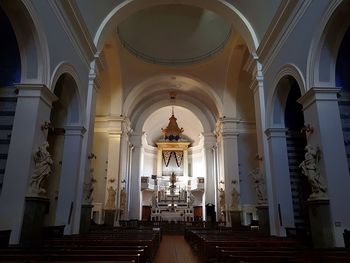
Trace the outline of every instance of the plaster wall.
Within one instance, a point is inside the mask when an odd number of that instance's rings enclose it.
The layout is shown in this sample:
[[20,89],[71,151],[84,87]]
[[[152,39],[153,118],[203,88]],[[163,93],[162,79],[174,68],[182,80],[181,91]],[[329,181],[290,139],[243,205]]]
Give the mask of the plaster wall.
[[[73,44],[57,16],[48,1],[33,0],[32,3],[38,12],[38,19],[43,29],[46,36],[49,55],[50,79],[53,77],[56,67],[62,62],[66,62],[73,65],[79,76],[80,83],[77,83],[79,90],[82,109],[85,108],[85,103],[87,94],[88,76],[90,65],[85,62],[77,49]],[[55,87],[51,87],[52,90]]]

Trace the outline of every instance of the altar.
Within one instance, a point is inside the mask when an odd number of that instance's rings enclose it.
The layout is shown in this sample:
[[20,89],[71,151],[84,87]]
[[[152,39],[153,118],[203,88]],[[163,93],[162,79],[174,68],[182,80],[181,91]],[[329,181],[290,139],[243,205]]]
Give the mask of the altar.
[[[182,136],[184,129],[179,128],[173,110],[168,126],[162,130],[164,137],[155,142],[157,146],[157,174],[150,176],[154,180],[152,190],[145,183],[140,185],[145,200],[151,200],[151,221],[169,221],[173,222],[190,221],[194,221],[194,211],[193,206],[196,198],[193,193],[198,190],[192,189],[193,183],[199,178],[193,178],[189,172],[188,149],[192,142]],[[202,200],[204,189],[201,192],[201,196],[197,196],[198,200]],[[143,181],[149,181],[148,177]],[[152,196],[149,195],[152,191]]]

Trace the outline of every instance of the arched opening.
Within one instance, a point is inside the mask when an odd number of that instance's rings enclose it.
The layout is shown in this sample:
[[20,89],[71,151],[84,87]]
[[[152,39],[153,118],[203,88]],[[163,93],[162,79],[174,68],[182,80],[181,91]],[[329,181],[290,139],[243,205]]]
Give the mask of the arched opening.
[[[75,201],[75,195],[77,184],[76,180],[79,172],[75,167],[68,163],[70,159],[75,159],[79,162],[78,156],[73,157],[75,154],[80,155],[81,145],[79,130],[80,116],[80,111],[78,95],[78,87],[75,79],[68,73],[64,73],[59,76],[54,84],[54,93],[59,99],[54,102],[50,117],[50,126],[47,139],[50,146],[49,149],[53,160],[52,173],[48,181],[48,196],[50,200],[50,206],[49,213],[46,218],[45,224],[50,226],[55,225],[71,225],[74,212],[71,207],[71,203]],[[76,134],[72,133],[72,130],[77,130]],[[68,215],[73,213],[73,215]]]
[[310,194],[311,193],[309,185],[306,177],[302,176],[299,165],[304,159],[305,147],[307,143],[305,130],[303,132],[304,122],[302,107],[303,106],[296,101],[301,97],[301,90],[295,78],[289,75],[285,75],[278,83],[277,88],[277,99],[273,117],[274,117],[274,124],[286,129],[286,145],[290,183],[292,197],[291,201],[293,206],[294,225],[297,230],[297,234],[306,237],[310,231],[309,226],[308,213],[306,205],[306,201]]
[[[177,106],[166,106],[154,111],[145,121],[143,125],[143,146],[145,149],[143,157],[143,167],[141,177],[141,182],[148,181],[149,185],[141,183],[142,215],[142,220],[162,220],[161,216],[166,214],[162,212],[169,210],[169,205],[174,205],[177,209],[179,217],[183,217],[191,221],[198,220],[202,220],[203,211],[204,189],[198,186],[198,180],[205,177],[205,158],[203,150],[203,135],[204,130],[201,122],[195,114],[189,109]],[[184,131],[178,136],[182,137],[178,140],[174,138],[165,139],[165,134],[162,133],[162,129],[166,129],[172,114],[177,118],[176,122]],[[176,178],[172,189],[170,179],[173,172]],[[192,203],[190,209],[188,206],[188,199],[193,198]],[[181,145],[187,145],[183,149]]]
[[350,78],[348,73],[350,68],[350,53],[349,49],[350,41],[350,28],[348,28],[344,36],[339,49],[337,57],[336,66],[336,86],[341,89],[338,96],[338,101],[339,109],[342,125],[343,134],[344,138],[344,142],[346,149],[348,164],[350,168],[350,133],[349,128],[348,121],[350,117],[349,115],[350,105]]
[[[114,218],[108,214],[119,210],[123,215],[117,213],[116,219],[142,219],[142,206],[150,206],[151,199],[149,193],[140,191],[143,173],[148,172],[146,181],[152,182],[151,176],[154,171],[154,147],[146,143],[145,136],[150,140],[150,134],[144,135],[144,127],[154,113],[169,107],[169,94],[176,93],[176,106],[189,110],[199,119],[203,129],[203,146],[195,146],[209,162],[189,162],[190,170],[195,166],[197,171],[201,171],[207,188],[201,206],[207,202],[216,205],[217,215],[225,223],[229,218],[229,209],[244,210],[244,224],[250,224],[251,219],[256,219],[255,213],[256,199],[252,180],[248,174],[258,166],[256,156],[257,149],[255,123],[254,99],[249,88],[251,77],[243,68],[256,46],[256,37],[248,22],[237,9],[230,5],[224,5],[220,0],[208,4],[200,1],[184,2],[168,5],[157,1],[145,3],[131,2],[124,6],[116,6],[102,23],[95,37],[95,43],[104,55],[106,69],[101,72],[101,88],[97,94],[93,152],[96,157],[92,163],[95,180],[93,198],[95,223],[103,223],[103,214],[110,225],[114,223],[107,218]],[[125,200],[123,189],[128,191],[128,205],[132,203],[129,216],[119,207],[121,200]],[[208,22],[214,27],[217,23],[225,24],[226,33],[200,28]],[[161,50],[148,42],[149,36],[157,36]],[[209,38],[218,34],[223,33],[218,41],[211,39],[209,49],[206,45],[200,46]],[[180,34],[171,34],[181,27],[186,21],[190,21],[188,28]],[[171,22],[171,17],[189,16],[178,25]],[[166,42],[172,37],[184,45],[171,45],[168,51]],[[140,33],[141,40],[136,39],[128,33],[130,28]],[[163,22],[153,26],[149,26],[158,14]],[[240,202],[237,197],[241,180],[243,187]],[[223,199],[218,197],[218,189],[225,191]],[[175,62],[171,59],[180,54],[184,56]],[[211,52],[218,42],[221,50]],[[162,37],[164,31],[170,34],[169,39]],[[205,218],[205,214],[202,208],[202,215],[197,217]],[[113,31],[119,28],[119,34]],[[150,217],[144,212],[144,218]],[[148,25],[148,30],[141,30]],[[146,23],[135,23],[143,20]],[[175,115],[179,120],[183,117]],[[244,206],[237,203],[243,202]]]
[[0,193],[1,191],[6,165],[8,151],[10,143],[12,128],[16,107],[17,98],[16,97],[14,84],[20,82],[21,78],[21,61],[19,49],[15,33],[7,16],[0,6],[0,33],[2,37],[2,41],[0,41],[0,112],[1,126],[0,131],[2,135],[0,139],[1,144],[0,159]]

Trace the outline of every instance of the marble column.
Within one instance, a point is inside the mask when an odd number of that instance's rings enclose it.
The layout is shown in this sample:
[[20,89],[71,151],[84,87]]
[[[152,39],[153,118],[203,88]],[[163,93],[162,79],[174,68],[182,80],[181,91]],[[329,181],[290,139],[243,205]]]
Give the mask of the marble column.
[[329,227],[333,230],[334,246],[344,246],[344,242],[342,234],[345,229],[350,229],[350,213],[348,208],[348,200],[350,200],[350,190],[349,192],[350,180],[349,171],[340,116],[337,95],[339,89],[333,88],[317,88],[312,88],[297,101],[303,105],[305,124],[313,128],[313,132],[307,136],[308,144],[319,148],[321,152],[321,158],[319,163],[320,173],[325,179],[327,183],[328,197],[329,197],[331,218]]
[[34,166],[33,155],[34,151],[47,139],[47,130],[41,128],[44,122],[49,122],[52,102],[58,99],[46,86],[41,84],[18,84],[17,87],[19,91],[18,96],[12,132],[3,184],[2,192],[0,198],[0,215],[1,213],[0,226],[1,229],[11,229],[10,244],[17,244],[20,238],[23,218],[25,207],[25,197],[29,181],[32,175]]
[[55,225],[65,225],[64,234],[73,234],[72,221],[78,216],[80,222],[80,215],[81,203],[75,203],[76,199],[76,193],[78,188],[81,187],[78,183],[79,182],[80,166],[82,142],[83,136],[86,130],[81,126],[65,126],[65,135],[60,180],[58,197],[56,211]]
[[270,162],[272,185],[272,190],[274,194],[275,200],[274,206],[274,210],[278,210],[278,204],[280,209],[279,215],[281,216],[274,220],[275,224],[274,228],[278,236],[285,236],[286,234],[285,227],[291,228],[295,227],[294,220],[294,215],[292,195],[289,169],[288,154],[286,139],[286,135],[287,129],[283,128],[271,128],[266,130],[266,134],[268,138],[269,150],[270,158]]
[[141,180],[142,158],[143,149],[142,144],[142,134],[133,134],[130,139],[130,141],[133,145],[133,149],[131,157],[131,168],[129,180],[129,204],[128,208],[129,212],[129,219],[136,219],[141,220]]

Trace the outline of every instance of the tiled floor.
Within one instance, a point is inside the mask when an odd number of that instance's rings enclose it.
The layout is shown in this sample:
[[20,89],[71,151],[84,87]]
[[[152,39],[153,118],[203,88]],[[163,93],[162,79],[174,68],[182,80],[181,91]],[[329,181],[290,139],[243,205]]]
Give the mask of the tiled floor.
[[155,258],[155,263],[199,263],[196,256],[188,244],[185,240],[183,236],[177,235],[164,235],[161,242],[159,249]]

